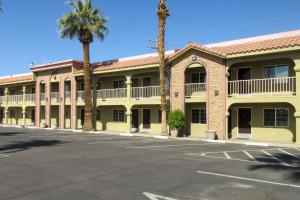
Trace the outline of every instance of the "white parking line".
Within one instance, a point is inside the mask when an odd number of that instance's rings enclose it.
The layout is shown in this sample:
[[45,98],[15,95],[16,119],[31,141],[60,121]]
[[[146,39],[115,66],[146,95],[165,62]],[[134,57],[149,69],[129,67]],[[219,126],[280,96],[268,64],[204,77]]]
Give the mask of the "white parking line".
[[139,149],[154,148],[158,148],[173,147],[188,146],[195,146],[210,145],[215,145],[219,143],[211,144],[212,143],[208,144],[210,143],[205,143],[203,144],[184,144],[168,145],[164,145],[150,146],[134,147],[126,147],[128,148]]
[[256,161],[256,160],[251,154],[246,151],[243,151],[251,160]]
[[288,155],[297,159],[299,159],[299,158],[291,153],[281,149],[277,149],[283,153],[287,154]]
[[271,157],[271,158],[276,160],[282,164],[286,166],[292,166],[288,164],[275,157],[269,153],[263,150],[260,151],[267,155]]
[[143,143],[152,142],[155,140],[125,140],[123,141],[108,141],[110,142],[106,141],[94,142],[88,143],[89,145],[100,144],[117,144],[121,143],[119,144],[124,143]]
[[227,159],[231,159],[231,158],[227,152],[223,152],[223,153]]
[[10,155],[4,154],[0,154],[0,158],[10,157]]
[[287,183],[276,182],[263,180],[250,178],[237,176],[229,175],[225,174],[221,174],[209,172],[201,171],[197,171],[197,173],[209,175],[224,177],[234,179],[244,180],[249,181],[262,183],[275,185],[291,187],[296,188],[300,188],[300,185],[287,184]]

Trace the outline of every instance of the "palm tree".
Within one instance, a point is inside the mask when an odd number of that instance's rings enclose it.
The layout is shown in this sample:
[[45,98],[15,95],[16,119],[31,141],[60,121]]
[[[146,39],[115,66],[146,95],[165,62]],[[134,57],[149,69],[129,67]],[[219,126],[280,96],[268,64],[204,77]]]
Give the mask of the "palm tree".
[[83,47],[83,51],[84,61],[83,65],[84,73],[84,87],[85,99],[84,97],[85,105],[84,130],[89,131],[93,129],[92,116],[91,86],[91,73],[90,55],[89,46],[93,41],[94,37],[100,39],[100,42],[104,40],[106,33],[108,33],[107,20],[102,17],[102,10],[98,8],[93,8],[91,0],[76,0],[69,3],[72,9],[72,11],[61,18],[59,22],[59,31],[62,38],[77,39],[82,43]]
[[166,6],[166,0],[159,0],[158,8],[157,11],[158,19],[159,31],[158,46],[157,51],[158,49],[159,59],[159,70],[160,76],[161,96],[161,110],[162,116],[161,120],[162,124],[161,129],[161,135],[166,135],[167,133],[167,105],[166,82],[165,55],[165,30],[166,20],[169,15],[169,11]]
[[2,2],[0,0],[0,12],[1,14],[3,10],[2,6]]

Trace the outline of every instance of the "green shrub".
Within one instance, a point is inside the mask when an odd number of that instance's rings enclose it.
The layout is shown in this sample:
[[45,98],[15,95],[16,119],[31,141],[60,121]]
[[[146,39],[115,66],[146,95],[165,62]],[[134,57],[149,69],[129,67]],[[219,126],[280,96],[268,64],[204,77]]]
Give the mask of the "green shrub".
[[183,128],[184,128],[185,124],[185,120],[184,115],[182,111],[178,109],[175,110],[171,112],[170,111],[168,122],[168,126],[169,124],[170,129],[175,129],[179,130]]

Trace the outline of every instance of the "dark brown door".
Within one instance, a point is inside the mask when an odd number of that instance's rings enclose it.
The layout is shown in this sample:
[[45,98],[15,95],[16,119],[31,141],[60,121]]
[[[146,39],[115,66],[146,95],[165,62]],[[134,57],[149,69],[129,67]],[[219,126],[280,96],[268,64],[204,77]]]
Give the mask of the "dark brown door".
[[34,124],[35,122],[35,109],[32,109],[31,112],[31,123]]
[[239,86],[239,94],[250,94],[251,92],[251,83],[248,81],[246,81],[251,79],[251,68],[241,68],[239,69],[238,70],[238,80],[240,80],[239,84],[238,88]]
[[251,117],[252,119],[251,113],[251,109],[249,108],[239,108],[238,113],[238,123],[239,133],[242,134],[251,134]]
[[132,112],[132,128],[133,128],[137,129],[139,126],[139,111],[137,109],[133,109]]
[[150,117],[151,113],[150,109],[144,109],[143,112],[143,128],[146,129],[150,129]]
[[80,112],[81,126],[85,125],[84,124],[85,112],[85,110],[84,109],[81,109]]

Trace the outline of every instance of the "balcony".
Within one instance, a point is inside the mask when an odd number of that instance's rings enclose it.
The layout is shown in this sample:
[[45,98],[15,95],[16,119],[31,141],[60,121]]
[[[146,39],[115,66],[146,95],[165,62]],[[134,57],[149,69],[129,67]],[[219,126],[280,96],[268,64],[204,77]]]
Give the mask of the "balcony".
[[84,102],[84,91],[77,91],[77,101],[80,102]]
[[260,79],[245,80],[233,81],[229,81],[228,95],[231,96],[243,96],[262,95],[266,95],[287,94],[295,94],[296,92],[296,78],[294,77],[286,77],[282,78],[278,78]]
[[25,99],[26,102],[29,102],[34,103],[35,101],[35,96],[36,98],[35,94],[26,94]]
[[148,86],[146,87],[136,87],[132,88],[132,98],[137,99],[149,98],[156,97],[160,97],[161,95],[161,90],[160,86]]
[[60,100],[60,93],[58,92],[51,92],[51,102],[59,102]]
[[65,102],[71,102],[71,91],[67,91],[66,93],[65,91]]
[[106,89],[98,90],[97,93],[97,99],[107,99],[122,98],[126,98],[127,96],[127,89],[125,88],[118,88],[116,89]]
[[8,98],[8,103],[11,104],[22,104],[23,102],[23,95],[9,95]]
[[189,84],[185,84],[185,96],[188,98],[199,96],[205,96],[206,92],[206,84],[204,83],[191,83]]
[[41,102],[45,102],[46,100],[46,94],[45,93],[41,93],[40,96],[40,100]]
[[0,104],[4,103],[5,101],[5,96],[0,96]]

